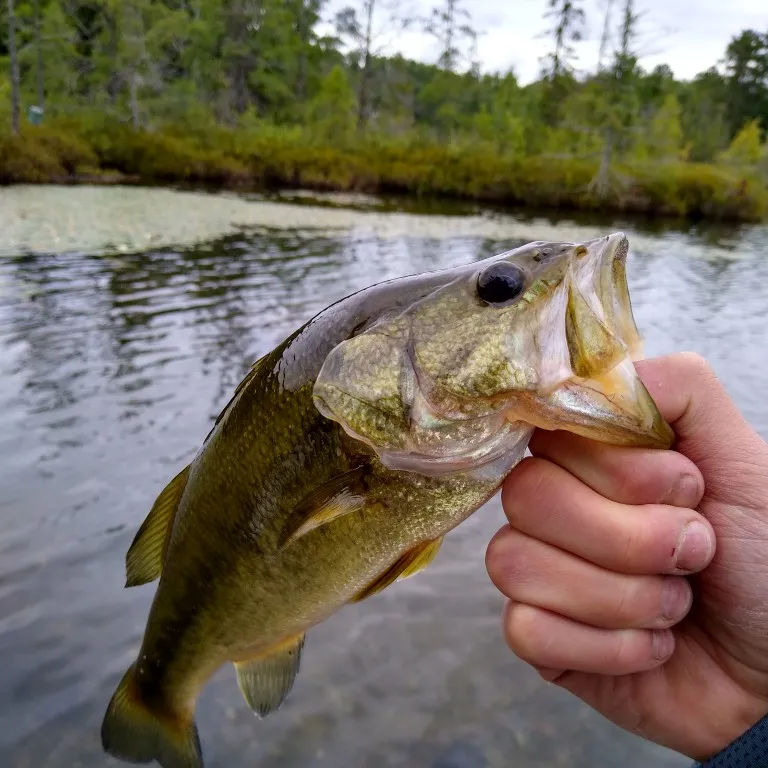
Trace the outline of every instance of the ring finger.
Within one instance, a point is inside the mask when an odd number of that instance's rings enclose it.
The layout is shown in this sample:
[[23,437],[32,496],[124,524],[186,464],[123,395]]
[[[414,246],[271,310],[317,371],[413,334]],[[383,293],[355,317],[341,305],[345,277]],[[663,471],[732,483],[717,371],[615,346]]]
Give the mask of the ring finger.
[[655,629],[668,628],[682,619],[690,609],[692,597],[691,587],[683,577],[621,574],[606,570],[558,548],[526,535],[509,527],[500,530],[489,544],[486,556],[486,566],[491,580],[504,595],[516,602],[538,607],[585,624],[607,629],[623,629],[636,628]]

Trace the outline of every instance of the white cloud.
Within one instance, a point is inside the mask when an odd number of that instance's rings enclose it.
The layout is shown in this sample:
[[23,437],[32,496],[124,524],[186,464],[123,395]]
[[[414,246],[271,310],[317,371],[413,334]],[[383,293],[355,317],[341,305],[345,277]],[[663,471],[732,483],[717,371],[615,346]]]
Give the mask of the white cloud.
[[[747,28],[768,32],[768,14],[765,0],[635,0],[635,10],[642,15],[639,25],[642,65],[647,68],[667,62],[678,78],[689,78],[715,64],[723,55],[730,39]],[[543,16],[549,4],[544,0],[465,0],[464,5],[472,14],[474,27],[482,33],[477,47],[483,71],[504,71],[511,67],[522,82],[528,82],[539,74],[540,58],[549,50],[549,41],[541,36],[550,23]],[[575,47],[579,56],[576,67],[591,71],[596,65],[606,0],[586,0],[587,26],[585,39]],[[434,40],[423,33],[412,32],[401,36],[390,49],[421,61],[434,61],[438,55]],[[426,15],[437,0],[409,0],[407,7],[412,12]],[[347,5],[356,5],[357,0],[330,0],[327,11],[333,12]],[[621,13],[622,0],[614,0],[612,15],[616,21]]]

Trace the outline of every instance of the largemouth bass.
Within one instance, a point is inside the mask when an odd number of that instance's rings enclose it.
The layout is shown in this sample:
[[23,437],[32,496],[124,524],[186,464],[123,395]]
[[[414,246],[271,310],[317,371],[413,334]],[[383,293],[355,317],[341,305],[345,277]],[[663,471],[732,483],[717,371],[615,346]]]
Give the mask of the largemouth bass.
[[607,443],[668,448],[675,437],[636,374],[633,361],[643,355],[624,273],[629,244],[622,232],[584,243],[535,242],[473,264],[379,283],[329,306],[254,364],[215,423],[196,456],[161,492],[126,556],[127,587],[159,580],[137,659],[124,676],[110,702],[101,728],[104,750],[131,763],[157,761],[165,768],[198,768],[204,764],[194,714],[200,690],[222,663],[233,662],[244,700],[259,717],[278,709],[294,684],[307,631],[344,606],[366,599],[429,565],[444,536],[489,500],[524,454],[534,428],[569,430]]

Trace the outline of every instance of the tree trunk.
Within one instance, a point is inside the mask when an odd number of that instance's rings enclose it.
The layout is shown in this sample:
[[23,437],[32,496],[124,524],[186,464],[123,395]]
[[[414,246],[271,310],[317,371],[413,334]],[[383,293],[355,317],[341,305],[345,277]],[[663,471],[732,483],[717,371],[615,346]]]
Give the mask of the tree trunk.
[[237,114],[243,114],[248,109],[249,103],[248,74],[246,68],[246,63],[242,57],[232,58],[231,74],[232,103],[234,110]]
[[590,190],[594,192],[600,200],[604,199],[610,190],[610,171],[612,159],[613,147],[613,137],[611,133],[607,132],[604,138],[603,150],[601,154],[600,166],[596,175],[589,184]]
[[106,21],[109,34],[107,46],[108,55],[111,61],[111,70],[110,75],[106,83],[106,89],[110,106],[114,107],[119,92],[124,86],[119,58],[118,25],[116,16],[113,12],[109,12],[106,16]]
[[44,81],[43,58],[41,34],[40,0],[35,0],[34,6],[35,24],[36,67],[37,93],[37,104],[40,108],[44,107]]
[[133,69],[130,74],[130,80],[129,84],[130,90],[130,99],[131,105],[132,123],[135,130],[139,130],[141,126],[140,117],[138,97],[137,73]]
[[358,94],[358,112],[357,127],[359,133],[364,130],[368,117],[370,66],[372,38],[372,29],[375,0],[367,0],[365,7],[366,7],[367,16],[365,46],[363,53],[363,63]]
[[607,4],[598,57],[598,72],[602,71],[603,67],[603,62],[607,53],[610,36],[611,13],[614,0],[607,0]]
[[298,34],[301,44],[299,55],[298,70],[296,89],[296,96],[298,101],[303,102],[306,96],[307,52],[308,43],[307,14],[306,6],[302,3],[299,13],[298,26]]
[[454,24],[455,0],[448,0],[447,4],[446,19],[446,32],[444,58],[444,68],[452,72],[455,66],[453,46]]
[[11,82],[12,90],[11,94],[12,110],[12,131],[14,135],[18,135],[20,128],[20,75],[16,44],[16,35],[14,5],[14,0],[7,0],[8,18],[8,45],[11,69]]
[[229,100],[230,110],[242,115],[248,108],[251,102],[251,95],[248,80],[249,73],[253,67],[247,37],[248,25],[250,18],[245,2],[240,0],[229,10],[226,26],[231,48],[228,58],[229,86]]

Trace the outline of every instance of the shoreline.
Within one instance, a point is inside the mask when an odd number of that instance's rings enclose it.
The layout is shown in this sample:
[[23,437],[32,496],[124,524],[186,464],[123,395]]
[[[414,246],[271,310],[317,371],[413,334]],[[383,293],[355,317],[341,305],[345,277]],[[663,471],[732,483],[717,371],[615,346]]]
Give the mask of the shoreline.
[[183,179],[158,179],[131,174],[122,174],[118,171],[105,171],[105,173],[56,176],[44,179],[37,178],[8,181],[0,180],[0,189],[25,186],[100,187],[106,188],[120,186],[207,193],[280,194],[290,190],[311,193],[343,193],[368,195],[400,200],[404,203],[439,204],[462,203],[483,205],[504,213],[530,212],[536,214],[592,214],[602,216],[626,216],[646,220],[658,220],[670,223],[689,224],[704,221],[728,224],[768,224],[768,213],[762,215],[720,214],[709,215],[699,212],[681,213],[673,208],[653,208],[642,204],[596,205],[585,206],[561,204],[548,204],[539,200],[534,203],[516,199],[508,199],[492,196],[410,192],[384,187],[334,185],[330,184],[290,183],[263,185],[251,180],[213,184],[206,182],[190,182]]
[[171,249],[209,249],[212,243],[225,240],[239,242],[253,235],[291,230],[292,235],[335,243],[344,238],[374,237],[382,241],[424,240],[436,242],[446,240],[475,242],[481,250],[486,242],[511,247],[535,240],[562,239],[574,242],[597,238],[610,229],[630,232],[631,246],[641,252],[654,252],[667,231],[673,230],[692,259],[714,256],[723,263],[742,257],[731,245],[735,228],[748,238],[766,231],[762,225],[676,221],[583,213],[569,214],[527,210],[506,211],[480,204],[416,205],[411,198],[399,199],[335,193],[308,193],[293,189],[280,194],[254,195],[162,185],[18,185],[0,187],[0,257],[36,254],[86,253],[110,258],[140,252]]
[[596,163],[576,158],[537,156],[508,158],[483,148],[437,144],[408,145],[371,138],[343,148],[282,137],[224,131],[200,137],[170,132],[135,132],[122,125],[111,125],[100,131],[92,126],[52,126],[26,127],[19,137],[0,134],[0,186],[29,185],[147,186],[215,192],[278,193],[286,190],[363,194],[397,197],[414,201],[451,201],[489,205],[507,210],[524,208],[550,212],[631,215],[669,220],[762,223],[768,220],[768,185],[756,173],[717,165],[674,162],[612,167],[613,187],[607,195],[598,198],[590,186],[597,170]]

